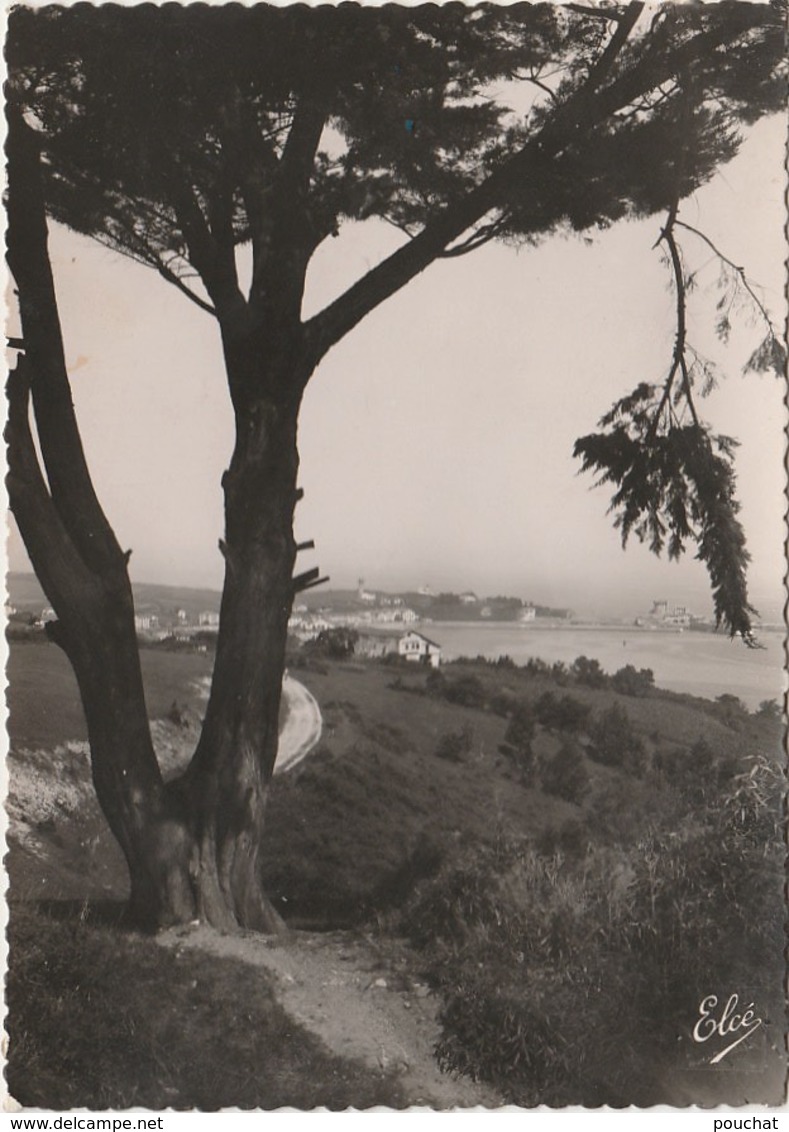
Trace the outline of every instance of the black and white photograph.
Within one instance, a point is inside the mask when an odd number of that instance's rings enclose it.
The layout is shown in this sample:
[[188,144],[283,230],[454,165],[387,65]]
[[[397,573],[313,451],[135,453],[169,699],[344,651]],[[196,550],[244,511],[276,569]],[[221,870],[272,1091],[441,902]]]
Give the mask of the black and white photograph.
[[787,1072],[784,938],[787,7],[785,1],[565,3],[19,4],[6,8],[6,463],[5,1110],[189,1112],[714,1109],[784,1111]]

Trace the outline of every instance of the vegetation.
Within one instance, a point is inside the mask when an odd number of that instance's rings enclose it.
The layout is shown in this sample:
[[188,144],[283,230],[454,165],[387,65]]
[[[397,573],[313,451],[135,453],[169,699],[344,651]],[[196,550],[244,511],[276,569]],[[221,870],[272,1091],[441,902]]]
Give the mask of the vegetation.
[[[439,1062],[448,1069],[495,1082],[510,1103],[650,1104],[672,1100],[678,1038],[689,1033],[700,987],[752,986],[770,1035],[782,1033],[780,941],[782,928],[780,722],[770,713],[747,714],[740,731],[702,710],[702,702],[654,693],[629,700],[625,735],[643,745],[641,777],[632,774],[626,758],[600,764],[581,741],[539,724],[527,711],[536,691],[563,697],[563,687],[523,669],[481,664],[460,666],[483,687],[486,707],[461,706],[425,692],[434,673],[411,667],[408,697],[390,687],[385,666],[328,660],[302,674],[325,716],[322,748],[272,785],[264,884],[291,928],[362,929],[383,953],[390,949],[440,998]],[[100,919],[108,897],[117,916],[124,883],[119,861],[103,878],[105,903],[79,898],[87,883],[80,841],[99,837],[99,857],[111,857],[81,802],[69,807],[63,786],[77,773],[88,791],[89,768],[16,751],[11,759],[11,1082],[18,1099],[47,1107],[151,1105],[401,1104],[394,1082],[319,1052],[279,1011],[264,977],[250,982],[247,968],[183,952],[177,960],[153,942]],[[12,664],[34,664],[53,719],[73,693],[37,666],[66,667],[57,649],[12,646]],[[162,707],[192,715],[199,700],[185,666],[199,658],[155,653],[157,663],[173,665]],[[783,1088],[783,1060],[761,1055],[747,1082],[748,1095],[770,1102]],[[499,753],[507,735],[531,747],[539,773],[525,781]],[[22,807],[47,772],[54,776],[51,815],[44,823]],[[590,705],[592,725],[620,707],[619,693],[607,688],[577,690]],[[522,711],[508,720],[489,708],[496,688],[511,695]],[[17,699],[11,734],[24,736],[30,704]],[[460,760],[436,756],[445,743],[461,750]],[[695,1069],[690,1095],[700,1086],[706,1075]],[[142,988],[133,1003],[125,992],[129,984]],[[62,899],[36,904],[42,890]],[[715,1100],[727,1099],[718,1073]]]
[[589,790],[589,777],[582,751],[576,743],[565,740],[556,754],[542,765],[540,777],[542,789],[571,803],[580,804]]
[[597,718],[590,729],[593,745],[591,752],[594,758],[607,765],[625,768],[637,773],[643,769],[645,755],[644,744],[634,729],[626,711],[615,703]]
[[635,696],[647,696],[654,687],[654,674],[651,669],[643,669],[637,670],[631,665],[627,665],[615,672],[611,679],[611,684],[614,689],[624,695]]
[[[605,848],[594,840],[581,856],[535,851],[523,840],[504,840],[494,846],[472,845],[432,879],[422,883],[403,913],[402,927],[425,953],[425,963],[444,996],[443,1033],[436,1052],[445,1068],[498,1083],[512,1102],[523,1104],[653,1104],[666,1098],[664,1076],[701,987],[740,986],[757,978],[759,1003],[778,1053],[772,1060],[772,1104],[781,1101],[783,1085],[779,1037],[784,1027],[780,986],[780,774],[764,760],[756,757],[749,771],[732,780],[726,792],[694,811],[693,821],[679,827],[669,822],[643,836],[637,845]],[[730,891],[726,916],[720,916],[717,895]],[[726,1095],[725,1083],[717,1081],[716,1099]]]

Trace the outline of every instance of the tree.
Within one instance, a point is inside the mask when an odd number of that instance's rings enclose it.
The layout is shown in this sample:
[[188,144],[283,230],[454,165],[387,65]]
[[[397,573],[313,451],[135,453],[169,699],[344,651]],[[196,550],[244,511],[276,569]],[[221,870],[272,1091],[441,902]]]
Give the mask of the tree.
[[590,729],[593,745],[589,752],[592,757],[605,765],[620,767],[638,774],[644,768],[645,752],[643,744],[634,729],[628,714],[619,704],[614,704],[596,718]]
[[572,803],[581,804],[589,788],[589,777],[580,747],[572,741],[565,741],[556,753],[541,768],[541,783],[544,791]]
[[619,693],[636,697],[648,695],[654,687],[654,672],[650,669],[642,669],[638,670],[632,665],[628,664],[615,672],[611,678],[612,687]]
[[609,679],[597,660],[588,658],[582,655],[576,658],[572,665],[570,670],[577,683],[596,689],[604,688],[608,685]]
[[[303,391],[322,358],[369,313],[440,257],[464,256],[493,238],[527,245],[559,230],[604,226],[626,216],[668,212],[663,241],[675,257],[679,203],[738,150],[737,127],[782,106],[783,16],[775,4],[666,5],[653,14],[636,2],[599,11],[581,6],[443,7],[94,6],[15,8],[8,22],[9,261],[19,295],[24,352],[9,383],[9,497],[35,569],[59,620],[48,631],[67,653],[78,679],[87,720],[96,793],[130,866],[133,908],[150,923],[202,918],[223,927],[273,928],[277,920],[259,886],[259,850],[268,782],[273,771],[288,619],[294,593],[318,580],[312,572],[295,576],[294,510],[299,497],[297,423]],[[236,427],[235,447],[225,477],[225,576],[214,674],[201,737],[186,773],[165,785],[151,745],[136,648],[128,562],[93,491],[73,412],[47,244],[45,213],[151,267],[218,323]],[[750,632],[743,534],[736,520],[730,443],[712,439],[694,417],[693,430],[675,428],[676,393],[691,401],[681,301],[674,362],[648,422],[642,397],[617,407],[629,427],[581,446],[584,462],[618,483],[639,460],[637,474],[620,487],[625,535],[646,506],[653,535],[661,508],[670,512],[673,554],[691,537],[711,572],[719,615],[734,632]],[[403,232],[402,246],[307,321],[300,306],[312,253],[344,222],[383,217]],[[650,461],[674,445],[670,483],[654,485]],[[235,254],[242,243],[252,246],[252,282],[242,291]],[[780,353],[774,335],[753,363],[761,369]],[[492,88],[515,92],[517,113],[492,98]],[[31,401],[43,470],[30,425]]]

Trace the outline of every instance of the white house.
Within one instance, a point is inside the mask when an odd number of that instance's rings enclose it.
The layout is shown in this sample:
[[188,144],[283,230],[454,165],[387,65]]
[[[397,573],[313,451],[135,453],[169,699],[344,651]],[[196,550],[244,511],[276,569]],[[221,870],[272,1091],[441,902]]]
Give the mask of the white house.
[[428,665],[435,668],[440,666],[441,646],[425,637],[421,634],[411,630],[398,639],[398,654],[407,660]]
[[525,606],[521,611],[519,615],[519,620],[522,622],[528,622],[536,620],[536,608],[533,606]]
[[219,613],[211,611],[204,611],[199,614],[198,622],[200,627],[213,628],[218,628],[219,624]]

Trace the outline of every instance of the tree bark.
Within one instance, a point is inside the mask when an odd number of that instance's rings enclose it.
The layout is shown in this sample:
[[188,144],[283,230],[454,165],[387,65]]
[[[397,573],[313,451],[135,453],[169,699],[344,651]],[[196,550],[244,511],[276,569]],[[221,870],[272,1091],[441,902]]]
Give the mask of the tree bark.
[[297,496],[297,419],[305,377],[300,361],[297,336],[285,341],[281,332],[223,330],[228,375],[236,410],[236,442],[230,465],[223,477],[226,529],[220,546],[225,559],[225,575],[213,680],[200,740],[193,761],[178,788],[187,800],[198,854],[198,903],[200,916],[220,926],[276,930],[281,924],[262,892],[259,875],[261,838],[267,793],[277,754],[279,712],[288,622],[293,600],[293,571],[297,549],[293,533],[293,517]]

